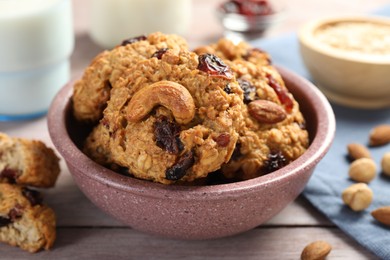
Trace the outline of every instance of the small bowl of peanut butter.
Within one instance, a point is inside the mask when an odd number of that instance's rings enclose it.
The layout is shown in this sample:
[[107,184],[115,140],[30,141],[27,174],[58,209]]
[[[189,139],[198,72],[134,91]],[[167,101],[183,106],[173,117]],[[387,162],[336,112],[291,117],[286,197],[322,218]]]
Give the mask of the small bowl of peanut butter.
[[390,107],[390,18],[375,16],[344,16],[318,19],[305,24],[299,32],[299,41],[302,58],[314,82],[318,87],[332,102],[351,107],[371,109]]

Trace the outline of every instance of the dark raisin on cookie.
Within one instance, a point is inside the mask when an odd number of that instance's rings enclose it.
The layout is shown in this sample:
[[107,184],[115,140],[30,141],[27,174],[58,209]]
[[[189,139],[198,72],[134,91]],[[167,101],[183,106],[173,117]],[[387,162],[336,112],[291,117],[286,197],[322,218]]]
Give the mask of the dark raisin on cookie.
[[188,151],[182,155],[174,165],[166,170],[166,179],[168,180],[172,180],[174,181],[179,180],[185,176],[187,170],[192,167],[195,162],[194,154],[192,151]]
[[250,102],[255,100],[256,92],[256,87],[251,84],[252,83],[245,79],[238,79],[237,81],[239,84],[244,93],[244,98],[243,100],[245,104],[249,104]]
[[208,75],[216,77],[220,77],[228,79],[230,79],[234,76],[230,68],[218,57],[212,54],[207,53],[205,54],[199,55],[198,60],[199,63],[197,68],[201,71],[206,72]]
[[167,117],[163,116],[159,116],[154,124],[154,132],[156,140],[156,145],[169,153],[174,154],[178,154],[183,150],[183,145],[179,137],[181,129],[179,125],[174,122],[170,121]]
[[158,50],[152,55],[152,59],[154,57],[158,59],[161,59],[164,54],[170,49],[167,48],[163,48]]
[[268,158],[266,162],[264,167],[265,173],[270,173],[279,169],[287,165],[287,161],[283,154],[279,151],[275,152],[271,152],[268,156]]
[[132,44],[136,42],[145,40],[148,38],[144,35],[140,35],[142,36],[139,36],[131,38],[125,40],[120,44],[123,46],[130,44]]
[[231,84],[226,84],[226,85],[223,90],[224,90],[224,92],[228,93],[226,94],[231,94],[232,92],[230,85]]
[[16,179],[18,175],[17,171],[12,169],[6,168],[0,173],[0,177],[6,178],[10,183],[15,183]]
[[9,220],[12,222],[16,221],[16,220],[22,216],[22,211],[23,211],[22,207],[18,204],[16,206],[9,211],[8,216]]

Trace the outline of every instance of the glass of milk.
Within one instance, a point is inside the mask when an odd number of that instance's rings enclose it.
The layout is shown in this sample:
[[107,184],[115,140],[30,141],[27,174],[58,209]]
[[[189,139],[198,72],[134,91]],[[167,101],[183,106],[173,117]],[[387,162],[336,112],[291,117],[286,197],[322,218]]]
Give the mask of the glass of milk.
[[58,91],[70,79],[70,66],[69,59],[74,47],[74,39],[71,0],[0,0],[0,102],[0,121],[35,118],[44,115],[47,111],[52,99]]
[[91,18],[90,23],[90,36],[97,44],[104,48],[110,49],[121,43],[125,39],[148,34],[157,31],[168,34],[176,34],[185,36],[190,25],[191,13],[191,0],[91,0],[90,14]]

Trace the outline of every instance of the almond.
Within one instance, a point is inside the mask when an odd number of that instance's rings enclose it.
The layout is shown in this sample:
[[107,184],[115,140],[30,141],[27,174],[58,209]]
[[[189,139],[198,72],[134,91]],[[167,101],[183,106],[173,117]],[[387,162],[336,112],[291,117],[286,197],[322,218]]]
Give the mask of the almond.
[[251,116],[256,119],[259,123],[274,124],[283,121],[287,116],[287,115],[283,107],[282,107],[276,103],[266,100],[257,100],[250,102],[248,105],[248,111]]
[[324,241],[316,241],[307,245],[303,250],[301,254],[301,259],[304,260],[318,260],[325,259],[325,258],[330,252],[332,248],[331,245]]
[[372,181],[375,177],[376,176],[377,168],[376,164],[374,160],[370,158],[360,158],[351,163],[348,174],[351,179],[355,181],[360,182],[368,183]]
[[387,176],[390,176],[390,152],[388,152],[384,154],[381,161],[381,165],[383,174]]
[[362,158],[371,158],[371,155],[368,149],[364,146],[360,144],[356,143],[350,143],[352,144],[348,144],[347,148],[349,157],[354,160]]
[[378,208],[371,212],[371,215],[378,221],[385,225],[386,225],[390,226],[390,206],[386,206]]
[[390,125],[384,124],[383,125],[379,125],[372,129],[370,133],[369,142],[370,145],[373,146],[378,146],[386,144],[390,142]]

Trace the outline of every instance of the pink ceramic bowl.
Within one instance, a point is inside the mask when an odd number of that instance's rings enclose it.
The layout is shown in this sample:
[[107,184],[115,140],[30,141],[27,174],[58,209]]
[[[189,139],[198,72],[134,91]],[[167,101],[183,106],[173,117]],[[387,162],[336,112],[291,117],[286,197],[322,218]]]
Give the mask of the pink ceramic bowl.
[[72,112],[70,98],[72,94],[72,82],[65,86],[57,95],[50,108],[48,116],[48,125],[51,138],[59,153],[63,156],[76,183],[89,199],[101,209],[134,229],[161,236],[182,239],[205,239],[229,236],[249,230],[267,221],[283,209],[301,193],[318,163],[327,152],[333,140],[335,129],[335,121],[333,112],[326,98],[312,84],[300,77],[284,69],[278,68],[288,87],[300,104],[307,121],[307,126],[311,139],[311,144],[307,151],[299,158],[285,167],[267,175],[245,181],[228,184],[205,186],[186,186],[164,185],[137,179],[119,174],[95,163],[80,151],[79,146],[86,134],[86,129],[76,123],[72,116]]

